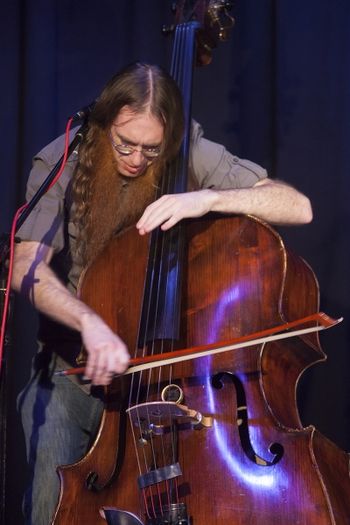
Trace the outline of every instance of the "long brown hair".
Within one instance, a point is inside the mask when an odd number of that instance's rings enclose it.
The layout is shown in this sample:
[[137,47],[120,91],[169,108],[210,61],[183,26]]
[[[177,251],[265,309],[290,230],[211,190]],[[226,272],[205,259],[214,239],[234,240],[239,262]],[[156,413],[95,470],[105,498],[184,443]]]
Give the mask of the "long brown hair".
[[[89,118],[89,127],[79,149],[79,158],[73,178],[74,221],[78,229],[77,248],[84,264],[90,262],[91,254],[97,254],[119,225],[133,219],[128,211],[128,221],[125,217],[116,219],[117,215],[106,220],[111,224],[98,225],[93,216],[94,192],[97,191],[98,167],[101,163],[100,155],[106,153],[101,150],[101,144],[106,146],[106,138],[113,122],[122,108],[126,106],[136,113],[149,112],[164,125],[164,138],[160,156],[151,165],[142,176],[148,186],[153,185],[159,179],[160,173],[165,164],[175,156],[180,146],[183,134],[183,115],[182,98],[176,83],[164,70],[157,66],[141,63],[134,63],[125,68],[117,74],[108,82],[97,100]],[[145,207],[150,199],[149,192],[146,190],[144,199],[141,198],[141,206]],[[139,182],[131,181],[131,185],[137,190]],[[115,210],[116,202],[110,204],[110,210]],[[107,155],[110,160],[110,165],[114,163],[111,155]],[[115,187],[114,191],[119,192],[120,188]],[[102,164],[102,168],[106,172],[106,166]],[[140,199],[134,199],[138,201],[140,208]],[[143,210],[136,210],[137,214]],[[120,224],[113,224],[115,220]],[[120,201],[117,206],[121,205]]]

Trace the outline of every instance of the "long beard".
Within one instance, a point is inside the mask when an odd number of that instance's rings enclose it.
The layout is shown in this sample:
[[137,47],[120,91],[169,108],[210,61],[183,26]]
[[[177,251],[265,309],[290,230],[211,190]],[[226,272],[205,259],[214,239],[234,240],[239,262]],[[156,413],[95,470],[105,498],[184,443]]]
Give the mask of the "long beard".
[[90,205],[90,220],[85,232],[85,247],[83,255],[84,263],[89,264],[101,251],[115,234],[136,223],[147,206],[155,199],[158,182],[161,172],[160,166],[153,164],[141,175],[135,178],[122,176],[118,173],[117,164],[109,141],[105,134],[101,134],[96,145],[93,164],[95,168]]

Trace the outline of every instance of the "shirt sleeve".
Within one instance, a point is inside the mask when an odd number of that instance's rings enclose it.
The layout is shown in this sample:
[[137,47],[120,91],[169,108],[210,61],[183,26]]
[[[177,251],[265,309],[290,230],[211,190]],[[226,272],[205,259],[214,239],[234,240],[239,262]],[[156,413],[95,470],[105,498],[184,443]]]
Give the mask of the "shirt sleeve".
[[[64,215],[65,211],[64,207],[65,195],[68,183],[71,178],[73,169],[73,161],[69,159],[59,181],[43,195],[16,234],[22,241],[37,241],[53,248],[56,253],[63,249],[64,245]],[[63,151],[63,137],[58,138],[34,157],[32,167],[27,184],[26,195],[26,201],[29,202],[46,178],[61,156]]]
[[193,121],[191,135],[191,144],[189,164],[190,174],[190,178],[199,189],[207,188],[226,189],[237,189],[253,187],[258,181],[267,177],[267,171],[257,164],[251,161],[237,157],[226,150],[224,146],[218,144],[208,140],[203,137],[203,131],[201,127],[197,122]]

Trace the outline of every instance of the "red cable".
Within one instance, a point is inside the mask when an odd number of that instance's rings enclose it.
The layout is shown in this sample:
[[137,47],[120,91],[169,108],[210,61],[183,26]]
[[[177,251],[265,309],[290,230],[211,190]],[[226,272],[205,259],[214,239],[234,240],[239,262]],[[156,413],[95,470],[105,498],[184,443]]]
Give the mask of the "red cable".
[[47,191],[55,184],[60,177],[65,167],[66,161],[67,163],[67,159],[69,144],[69,138],[70,128],[74,117],[70,117],[67,122],[65,133],[65,142],[64,153],[60,169],[55,177],[51,182],[49,187]]

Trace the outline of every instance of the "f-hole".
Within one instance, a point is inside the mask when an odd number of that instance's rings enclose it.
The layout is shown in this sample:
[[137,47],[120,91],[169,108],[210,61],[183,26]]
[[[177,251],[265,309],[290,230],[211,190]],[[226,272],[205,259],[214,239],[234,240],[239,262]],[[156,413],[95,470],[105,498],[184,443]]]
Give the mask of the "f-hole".
[[224,372],[215,375],[212,379],[212,386],[217,389],[221,389],[224,385],[222,380],[224,376],[228,376],[231,380],[235,387],[237,402],[237,424],[242,448],[249,459],[256,464],[263,466],[271,466],[279,462],[283,456],[284,452],[284,448],[281,444],[276,442],[271,444],[267,451],[275,457],[270,462],[257,454],[254,450],[250,440],[249,429],[249,423],[245,392],[243,384],[238,377],[230,372]]

